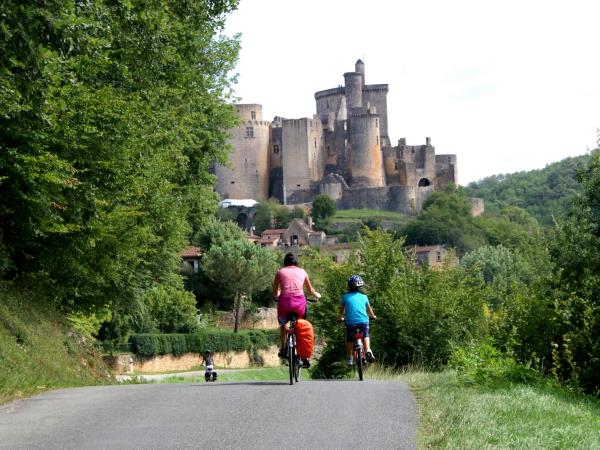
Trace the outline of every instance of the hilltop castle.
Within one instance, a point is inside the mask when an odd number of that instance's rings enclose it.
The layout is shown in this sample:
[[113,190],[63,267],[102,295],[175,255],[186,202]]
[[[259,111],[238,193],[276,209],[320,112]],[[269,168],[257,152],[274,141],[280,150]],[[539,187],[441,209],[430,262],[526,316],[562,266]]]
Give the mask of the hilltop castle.
[[426,138],[425,145],[407,145],[404,138],[400,139],[397,146],[392,146],[388,134],[387,103],[388,84],[366,85],[365,80],[365,64],[359,59],[355,65],[355,71],[344,73],[344,86],[315,92],[316,113],[312,118],[290,119],[275,117],[273,121],[263,121],[262,106],[258,104],[235,105],[242,122],[240,126],[229,131],[233,150],[230,156],[230,167],[216,165],[217,184],[216,190],[224,198],[238,199],[249,198],[259,200],[275,197],[285,204],[310,203],[319,192],[329,195],[341,209],[352,208],[382,209],[416,214],[429,194],[449,182],[457,183],[456,155],[436,155],[430,139]]

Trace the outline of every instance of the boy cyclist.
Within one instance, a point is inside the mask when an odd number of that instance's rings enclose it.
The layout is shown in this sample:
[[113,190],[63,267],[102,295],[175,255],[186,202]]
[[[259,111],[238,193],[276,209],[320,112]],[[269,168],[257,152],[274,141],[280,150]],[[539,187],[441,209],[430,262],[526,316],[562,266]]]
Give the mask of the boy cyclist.
[[364,336],[364,344],[366,353],[366,357],[369,362],[373,362],[375,358],[370,348],[369,327],[369,318],[377,319],[369,303],[368,297],[359,290],[364,284],[363,279],[358,275],[352,275],[348,280],[348,292],[343,295],[339,309],[339,320],[345,320],[346,324],[346,348],[347,364],[353,365],[353,349],[354,333],[357,328],[360,328]]

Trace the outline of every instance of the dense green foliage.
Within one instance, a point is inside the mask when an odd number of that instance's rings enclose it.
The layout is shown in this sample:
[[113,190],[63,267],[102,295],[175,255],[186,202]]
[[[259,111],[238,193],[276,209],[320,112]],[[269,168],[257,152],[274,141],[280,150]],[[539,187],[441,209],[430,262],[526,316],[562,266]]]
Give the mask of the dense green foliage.
[[[481,301],[478,296],[478,285],[471,283],[461,270],[444,270],[438,271],[418,269],[405,255],[403,240],[394,240],[391,234],[378,231],[368,231],[361,243],[360,258],[352,259],[341,265],[336,265],[325,259],[319,261],[321,265],[319,283],[323,283],[324,296],[313,317],[319,331],[330,340],[315,372],[323,376],[334,376],[336,368],[332,361],[341,360],[344,350],[344,337],[341,326],[336,324],[337,310],[341,295],[345,292],[347,277],[353,273],[360,273],[367,282],[366,291],[378,320],[372,323],[372,346],[379,360],[391,366],[402,366],[412,363],[420,363],[430,367],[439,367],[445,364],[450,356],[452,343],[460,344],[482,337],[485,331],[485,319]],[[313,265],[311,274],[316,271]]]
[[243,351],[252,351],[256,349],[266,349],[277,343],[279,339],[279,330],[245,330],[235,333],[230,330],[210,329],[204,329],[194,334],[136,334],[129,337],[133,352],[138,355],[146,357],[165,354],[180,355],[189,352],[200,354],[207,350],[214,352]]
[[258,202],[256,206],[253,223],[255,228],[255,232],[259,235],[266,229],[280,229],[287,228],[292,220],[295,218],[304,218],[305,214],[303,209],[300,207],[295,207],[292,209],[280,204],[276,199],[269,199]]
[[584,193],[573,205],[567,218],[559,222],[552,235],[550,250],[555,267],[552,283],[552,306],[553,310],[551,326],[546,332],[552,348],[553,371],[557,377],[580,385],[589,392],[600,394],[600,149],[592,153],[590,163],[581,176]]
[[422,210],[417,218],[396,229],[397,236],[406,236],[406,243],[413,245],[435,245],[439,244],[454,248],[460,256],[485,245],[502,245],[511,249],[522,248],[528,248],[536,245],[543,236],[543,231],[538,222],[523,209],[513,206],[506,207],[497,214],[487,213],[483,216],[475,217],[471,216],[471,208],[466,190],[448,185],[443,191],[433,193],[424,204]]
[[[217,199],[208,165],[226,159],[226,130],[236,122],[234,111],[229,104],[231,79],[229,75],[238,54],[238,41],[221,35],[225,14],[236,7],[236,0],[173,1],[169,0],[113,2],[103,0],[30,2],[2,1],[0,35],[0,275],[5,279],[37,286],[59,305],[93,314],[95,309],[108,307],[112,314],[104,329],[105,336],[117,337],[136,327],[144,313],[145,293],[166,285],[171,292],[184,288],[178,273],[180,262],[178,253],[205,217],[215,211]],[[185,295],[178,296],[186,304]]]
[[486,243],[483,233],[474,223],[471,213],[471,207],[466,192],[462,189],[457,189],[452,185],[448,185],[443,191],[435,192],[426,200],[421,211],[416,220],[409,222],[405,227],[401,228],[400,233],[406,235],[406,244],[422,245],[443,244],[457,249],[459,253],[463,254]]
[[484,198],[486,211],[493,214],[497,214],[507,206],[517,206],[524,209],[541,223],[546,226],[551,226],[554,218],[560,218],[565,217],[575,196],[583,191],[577,177],[578,172],[584,168],[589,160],[589,154],[576,157],[571,157],[549,165],[542,169],[488,177],[476,182],[470,183],[466,188],[467,196]]
[[[600,390],[600,321],[600,276],[600,149],[592,153],[588,167],[580,173],[583,194],[574,201],[567,217],[559,220],[548,236],[533,217],[519,207],[506,207],[497,215],[469,218],[465,191],[448,189],[433,196],[417,219],[405,229],[421,232],[421,236],[446,236],[447,243],[455,243],[460,251],[465,252],[459,267],[436,270],[414,268],[404,255],[402,233],[396,233],[395,240],[390,233],[366,231],[361,243],[360,256],[339,266],[324,259],[310,263],[324,287],[324,301],[314,312],[316,325],[330,343],[316,369],[315,376],[343,376],[335,362],[343,359],[343,336],[341,328],[335,325],[335,311],[349,274],[360,273],[365,278],[370,301],[380,320],[372,326],[372,345],[381,362],[398,366],[418,364],[437,368],[452,360],[452,365],[480,382],[488,377],[527,383],[547,374],[560,384],[568,384],[597,395]],[[466,243],[481,242],[470,247]]]
[[329,225],[331,217],[335,215],[336,209],[334,201],[327,195],[323,194],[318,194],[315,198],[312,203],[311,213],[314,220],[315,226],[319,229],[325,229]]

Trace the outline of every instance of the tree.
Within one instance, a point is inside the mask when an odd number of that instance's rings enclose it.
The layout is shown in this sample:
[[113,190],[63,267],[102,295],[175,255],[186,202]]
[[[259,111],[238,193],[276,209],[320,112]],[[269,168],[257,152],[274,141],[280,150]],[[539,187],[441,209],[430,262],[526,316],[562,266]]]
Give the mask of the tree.
[[592,152],[588,168],[579,176],[585,193],[575,201],[567,219],[558,222],[552,235],[550,250],[555,267],[550,304],[553,305],[553,317],[549,320],[546,334],[548,338],[546,350],[551,350],[554,373],[559,379],[578,383],[588,392],[598,393],[600,389],[600,148]]
[[324,194],[317,195],[312,203],[312,214],[316,228],[322,229],[328,225],[331,217],[336,214],[336,209],[334,201],[328,196]]
[[474,225],[469,201],[464,190],[449,185],[442,191],[433,193],[426,201],[417,219],[411,221],[399,231],[401,235],[405,235],[407,244],[416,245],[427,245],[446,244],[455,248],[460,255],[486,243],[486,239],[481,229]]
[[276,253],[268,249],[253,244],[245,240],[230,240],[219,246],[213,246],[203,257],[202,266],[205,273],[224,293],[231,296],[234,301],[234,332],[238,331],[241,318],[240,313],[244,299],[250,298],[254,292],[266,289],[272,281],[277,267]]
[[31,2],[3,1],[0,38],[0,243],[0,276],[38,283],[56,303],[73,308],[88,305],[110,305],[116,311],[126,310],[158,284],[178,287],[179,256],[191,230],[197,230],[203,219],[216,209],[217,199],[213,189],[214,177],[207,172],[210,163],[226,160],[226,130],[237,122],[230,100],[231,71],[237,57],[238,41],[221,35],[225,15],[236,7],[236,0],[128,2],[108,3],[100,0]]

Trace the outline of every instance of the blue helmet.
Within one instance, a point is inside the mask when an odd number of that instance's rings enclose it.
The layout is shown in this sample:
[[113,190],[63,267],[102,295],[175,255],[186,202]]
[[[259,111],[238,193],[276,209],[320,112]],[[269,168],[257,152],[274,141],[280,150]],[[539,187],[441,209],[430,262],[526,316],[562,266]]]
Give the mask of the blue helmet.
[[348,280],[348,286],[351,287],[358,288],[364,286],[364,281],[361,276],[357,275],[351,275]]

